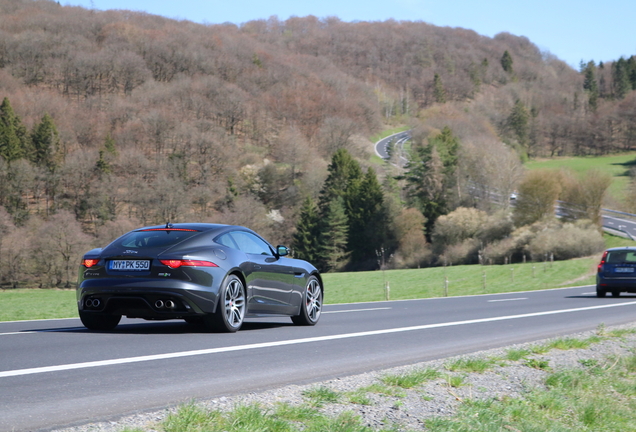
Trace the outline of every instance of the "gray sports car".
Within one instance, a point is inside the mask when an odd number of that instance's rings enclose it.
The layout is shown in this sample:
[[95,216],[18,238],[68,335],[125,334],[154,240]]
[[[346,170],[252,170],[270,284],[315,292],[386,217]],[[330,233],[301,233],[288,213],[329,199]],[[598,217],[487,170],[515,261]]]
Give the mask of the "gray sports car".
[[294,324],[301,325],[315,325],[320,317],[323,298],[323,282],[316,268],[308,262],[286,257],[290,251],[284,246],[274,247],[253,231],[245,227],[215,224],[180,223],[140,228],[123,235],[104,248],[95,249],[85,254],[79,269],[78,287],[76,292],[79,314],[83,324],[91,330],[111,330],[118,325],[122,316],[152,320],[183,319],[188,322],[201,324],[209,331],[235,332],[239,330],[245,318],[269,315],[290,316]]

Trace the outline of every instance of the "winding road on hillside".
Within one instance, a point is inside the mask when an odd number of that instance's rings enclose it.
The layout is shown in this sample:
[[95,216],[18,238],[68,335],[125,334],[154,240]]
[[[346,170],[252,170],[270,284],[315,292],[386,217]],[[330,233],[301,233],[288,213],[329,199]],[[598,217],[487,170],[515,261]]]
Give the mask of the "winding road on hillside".
[[388,147],[390,143],[394,143],[399,155],[399,163],[401,167],[405,166],[408,161],[404,154],[403,149],[404,144],[411,139],[410,130],[408,131],[400,132],[386,137],[376,142],[375,147],[375,151],[377,155],[383,159],[388,159],[389,157]]
[[[603,209],[602,223],[603,227],[618,235],[631,238],[636,240],[636,215],[608,209]],[[393,134],[382,139],[375,143],[375,154],[383,159],[389,159],[388,149],[389,143],[394,143],[399,155],[399,165],[402,167],[406,166],[408,160],[405,156],[403,149],[405,143],[411,139],[411,131],[407,130]],[[492,196],[493,201],[500,201],[502,197],[495,192]]]
[[181,321],[151,322],[126,319],[112,332],[89,332],[75,319],[0,323],[0,431],[49,430],[56,426],[86,423],[143,410],[158,409],[200,398],[214,398],[292,384],[311,383],[342,376],[472,352],[597,328],[598,324],[614,325],[633,322],[636,316],[636,296],[596,299],[593,286],[481,296],[334,305],[326,306],[320,322],[314,327],[293,326],[288,318],[248,320],[240,332],[233,334],[209,334]]

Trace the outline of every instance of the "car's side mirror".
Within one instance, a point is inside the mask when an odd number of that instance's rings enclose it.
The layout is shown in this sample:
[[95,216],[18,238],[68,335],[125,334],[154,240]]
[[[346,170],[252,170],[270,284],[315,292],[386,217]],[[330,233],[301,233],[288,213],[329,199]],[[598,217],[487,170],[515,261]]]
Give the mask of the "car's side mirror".
[[277,255],[280,257],[289,255],[289,250],[286,246],[280,245],[278,245],[276,249],[277,251]]

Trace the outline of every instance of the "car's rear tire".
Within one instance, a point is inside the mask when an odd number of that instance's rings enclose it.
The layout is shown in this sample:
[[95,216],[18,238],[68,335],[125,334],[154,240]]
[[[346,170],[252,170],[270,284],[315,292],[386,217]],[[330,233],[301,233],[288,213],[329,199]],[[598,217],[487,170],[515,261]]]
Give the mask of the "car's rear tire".
[[87,313],[79,310],[79,315],[82,322],[85,327],[91,330],[105,331],[114,329],[119,323],[121,319],[121,315],[114,315],[91,313]]
[[612,297],[619,297],[621,293],[620,291],[612,291]]
[[323,290],[317,277],[313,276],[310,276],[305,289],[299,315],[290,317],[295,325],[313,326],[318,322],[321,313],[323,298]]
[[232,274],[227,276],[219,293],[219,301],[216,312],[203,318],[204,325],[208,331],[227,332],[237,332],[242,326],[246,310],[246,296],[244,284],[238,276]]
[[606,295],[607,291],[597,286],[596,289],[596,296],[599,298],[604,298]]

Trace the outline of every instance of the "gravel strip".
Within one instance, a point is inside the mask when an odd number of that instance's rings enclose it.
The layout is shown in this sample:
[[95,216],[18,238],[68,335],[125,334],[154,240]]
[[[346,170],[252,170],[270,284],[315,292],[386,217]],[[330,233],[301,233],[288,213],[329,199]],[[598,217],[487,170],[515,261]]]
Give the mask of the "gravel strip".
[[[521,397],[530,389],[542,387],[548,372],[525,365],[525,359],[517,362],[504,361],[483,373],[449,372],[444,365],[461,358],[503,358],[510,349],[522,349],[550,342],[545,340],[484,351],[468,355],[454,357],[339,378],[323,382],[300,386],[294,385],[262,392],[198,401],[201,406],[213,410],[231,410],[238,404],[258,404],[264,408],[272,407],[278,403],[288,403],[294,405],[307,404],[307,399],[303,396],[303,392],[323,386],[337,392],[351,392],[357,389],[379,383],[382,376],[403,374],[420,369],[431,368],[440,371],[444,376],[411,389],[400,389],[401,396],[365,392],[371,403],[367,405],[348,403],[326,404],[320,411],[328,416],[335,416],[344,411],[351,411],[362,418],[365,424],[375,429],[397,424],[397,430],[424,430],[424,420],[431,417],[453,415],[460,402],[467,399],[516,398]],[[553,370],[569,369],[582,367],[581,360],[596,360],[601,364],[607,361],[608,357],[633,355],[636,351],[636,332],[619,338],[612,338],[593,345],[586,349],[552,350],[547,353],[527,357],[549,362],[549,367]],[[160,424],[170,412],[177,410],[173,407],[160,411],[139,413],[111,421],[91,423],[79,426],[57,430],[53,432],[120,432],[126,428],[139,428],[149,432],[161,431]],[[463,385],[459,387],[450,387],[447,376],[459,376],[463,378]],[[567,338],[583,339],[597,334],[596,330],[568,335]],[[636,322],[628,325],[609,327],[604,330],[636,329]]]

